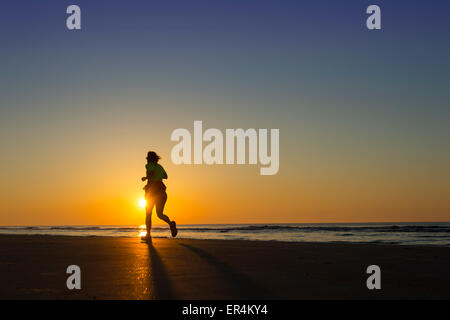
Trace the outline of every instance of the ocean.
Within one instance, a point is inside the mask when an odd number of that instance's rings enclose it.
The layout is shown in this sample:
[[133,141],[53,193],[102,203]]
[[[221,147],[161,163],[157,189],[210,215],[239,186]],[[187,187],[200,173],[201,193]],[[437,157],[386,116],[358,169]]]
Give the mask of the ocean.
[[[319,242],[341,242],[364,243],[396,244],[411,245],[450,245],[450,222],[443,223],[347,223],[325,224],[224,224],[178,225],[178,238],[193,239],[249,240],[272,241]],[[138,237],[145,230],[145,226],[0,226],[0,234],[85,236],[103,236]],[[152,237],[171,237],[167,226],[153,226],[152,231]]]

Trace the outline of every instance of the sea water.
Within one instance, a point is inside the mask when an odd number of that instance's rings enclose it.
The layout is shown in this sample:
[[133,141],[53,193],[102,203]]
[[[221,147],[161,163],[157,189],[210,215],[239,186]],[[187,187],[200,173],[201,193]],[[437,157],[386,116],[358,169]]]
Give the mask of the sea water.
[[[346,242],[419,245],[450,245],[450,222],[444,223],[347,223],[325,224],[213,224],[191,225],[178,225],[178,238],[199,239],[244,240],[309,242]],[[0,234],[56,235],[73,236],[104,236],[127,237],[138,237],[141,232],[145,230],[145,226],[4,226],[0,226]],[[152,237],[170,237],[170,232],[168,226],[152,226]]]

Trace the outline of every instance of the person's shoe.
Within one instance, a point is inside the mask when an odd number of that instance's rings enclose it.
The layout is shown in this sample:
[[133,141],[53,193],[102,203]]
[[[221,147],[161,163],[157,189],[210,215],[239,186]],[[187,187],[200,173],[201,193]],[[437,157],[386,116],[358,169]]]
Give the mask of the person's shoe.
[[172,236],[172,237],[176,237],[176,236],[178,232],[177,228],[176,227],[176,222],[174,221],[173,220],[170,224],[170,228]]
[[151,243],[152,241],[152,237],[150,236],[145,235],[147,236],[142,236],[141,239],[143,241],[148,242],[146,243]]

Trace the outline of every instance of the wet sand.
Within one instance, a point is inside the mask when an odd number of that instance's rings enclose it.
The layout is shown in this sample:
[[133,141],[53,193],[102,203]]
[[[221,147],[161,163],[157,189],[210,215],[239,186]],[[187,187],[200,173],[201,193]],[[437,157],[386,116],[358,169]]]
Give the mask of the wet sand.
[[[153,239],[153,245],[149,245],[136,238],[38,236],[0,235],[0,299],[431,299],[450,299],[450,247],[381,245],[369,244],[342,244],[207,240]],[[373,264],[380,265],[382,290],[368,290],[366,286],[366,267]],[[68,290],[66,286],[66,267],[74,264],[81,267],[81,290]]]

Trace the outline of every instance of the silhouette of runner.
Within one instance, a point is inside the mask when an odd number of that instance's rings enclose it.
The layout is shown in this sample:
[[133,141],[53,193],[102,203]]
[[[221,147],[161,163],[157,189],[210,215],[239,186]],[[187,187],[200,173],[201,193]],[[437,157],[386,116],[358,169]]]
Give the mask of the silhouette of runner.
[[155,152],[149,151],[147,155],[146,176],[141,179],[143,181],[147,181],[146,185],[143,189],[145,190],[146,208],[146,225],[147,233],[145,237],[142,237],[143,240],[151,241],[151,217],[154,205],[156,208],[157,217],[166,222],[170,227],[171,233],[174,238],[177,234],[178,230],[177,230],[175,221],[170,221],[169,217],[163,213],[165,204],[167,199],[166,187],[162,180],[168,178],[167,174],[162,166],[158,162],[160,158]]

